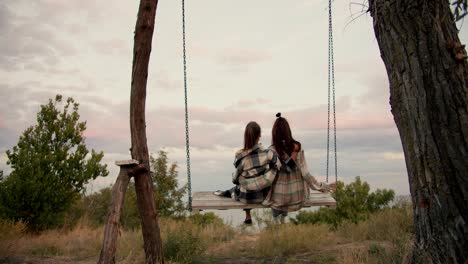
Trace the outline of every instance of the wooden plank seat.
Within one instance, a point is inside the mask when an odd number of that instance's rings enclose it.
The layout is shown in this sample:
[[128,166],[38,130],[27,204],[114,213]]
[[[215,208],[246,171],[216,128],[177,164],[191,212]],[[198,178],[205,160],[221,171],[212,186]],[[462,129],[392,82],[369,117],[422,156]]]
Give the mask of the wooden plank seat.
[[[263,204],[244,204],[238,201],[234,201],[233,199],[215,195],[211,192],[194,192],[192,198],[192,211],[197,212],[203,210],[211,209],[224,210],[233,209],[256,208],[266,208]],[[315,191],[311,191],[309,201],[307,201],[304,207],[319,206],[336,207],[336,202],[330,193],[323,193]]]

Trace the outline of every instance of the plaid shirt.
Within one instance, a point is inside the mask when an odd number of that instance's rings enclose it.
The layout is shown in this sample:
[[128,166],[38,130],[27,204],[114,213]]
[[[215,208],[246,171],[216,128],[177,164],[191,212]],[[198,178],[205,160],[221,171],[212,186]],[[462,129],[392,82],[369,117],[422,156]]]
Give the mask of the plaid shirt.
[[[302,208],[304,202],[309,199],[309,186],[315,190],[324,191],[324,184],[317,181],[310,173],[308,169],[303,150],[298,153],[296,160],[292,163],[298,165],[294,166],[289,166],[286,164],[291,164],[289,157],[285,157],[285,160],[280,161],[282,165],[276,176],[272,173],[253,178],[247,178],[240,181],[240,186],[246,190],[260,190],[271,186],[271,189],[263,202],[264,205],[277,210],[286,211],[296,211]],[[276,155],[276,152],[272,146],[271,148]]]
[[241,202],[248,204],[258,204],[262,203],[269,192],[270,186],[264,186],[261,188],[256,188],[248,190],[238,183],[248,180],[253,180],[260,177],[274,178],[276,176],[278,169],[282,166],[275,152],[270,149],[264,149],[259,143],[251,149],[245,151],[241,150],[236,153],[234,163],[236,170],[233,174],[232,180],[234,184],[239,185],[238,198]]

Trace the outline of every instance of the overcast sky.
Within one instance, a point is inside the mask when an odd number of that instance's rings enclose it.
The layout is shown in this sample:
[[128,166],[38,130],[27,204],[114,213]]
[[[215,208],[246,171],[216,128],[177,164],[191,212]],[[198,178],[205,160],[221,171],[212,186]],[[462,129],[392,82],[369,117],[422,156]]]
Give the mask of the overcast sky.
[[[312,174],[324,179],[326,162],[328,1],[318,0],[244,0],[240,1],[214,0],[187,0],[186,6],[192,173],[194,190],[214,190],[229,187],[234,151],[242,146],[243,129],[248,121],[255,120],[262,126],[262,143],[268,147],[275,113],[280,112],[290,121],[294,137],[303,144]],[[9,172],[5,151],[15,145],[22,131],[34,123],[40,105],[57,94],[75,98],[80,104],[81,119],[87,121],[86,142],[90,148],[104,151],[111,174],[90,184],[91,191],[115,182],[117,171],[114,161],[129,158],[130,137],[128,115],[134,25],[139,1],[57,0],[1,0],[0,9],[0,169]],[[353,18],[362,14],[362,7],[347,0],[335,0],[334,4],[335,54],[337,109],[338,162],[339,178],[347,182],[359,175],[374,188],[392,188],[399,194],[408,194],[409,190],[401,143],[390,111],[388,81],[373,31],[371,17],[366,13],[352,22]],[[147,92],[147,129],[149,150],[154,153],[163,148],[169,151],[170,161],[179,163],[180,183],[185,183],[185,145],[182,49],[181,2],[173,0],[159,0]],[[464,28],[460,33],[463,44],[467,42],[467,32]]]

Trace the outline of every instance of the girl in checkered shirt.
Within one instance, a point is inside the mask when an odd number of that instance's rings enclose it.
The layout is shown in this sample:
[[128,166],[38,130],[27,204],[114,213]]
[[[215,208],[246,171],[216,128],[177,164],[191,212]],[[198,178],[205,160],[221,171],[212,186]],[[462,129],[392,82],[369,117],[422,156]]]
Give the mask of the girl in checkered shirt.
[[[248,179],[253,179],[266,176],[274,178],[281,164],[273,150],[263,148],[259,142],[261,135],[261,128],[257,123],[252,121],[247,124],[244,134],[244,147],[236,152],[234,163],[235,171],[232,178],[233,182],[236,186],[230,190],[222,192],[222,191],[215,192],[216,195],[230,197],[245,204],[261,204],[264,200],[270,189],[268,186],[248,190],[239,185],[239,182]],[[247,224],[252,224],[250,209],[244,209],[246,215],[244,223]]]

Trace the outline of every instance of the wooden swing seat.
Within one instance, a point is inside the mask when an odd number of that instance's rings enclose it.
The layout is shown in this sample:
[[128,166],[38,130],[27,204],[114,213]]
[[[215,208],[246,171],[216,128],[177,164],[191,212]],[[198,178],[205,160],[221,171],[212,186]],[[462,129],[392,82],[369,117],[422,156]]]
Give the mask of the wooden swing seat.
[[[233,200],[233,199],[215,195],[211,192],[194,192],[192,198],[192,212],[196,213],[203,210],[213,209],[218,210],[238,209],[253,208],[268,208],[261,204],[244,204],[238,201]],[[310,195],[310,199],[305,203],[304,207],[320,206],[324,206],[332,208],[336,208],[336,202],[330,193],[323,193],[311,190]]]

